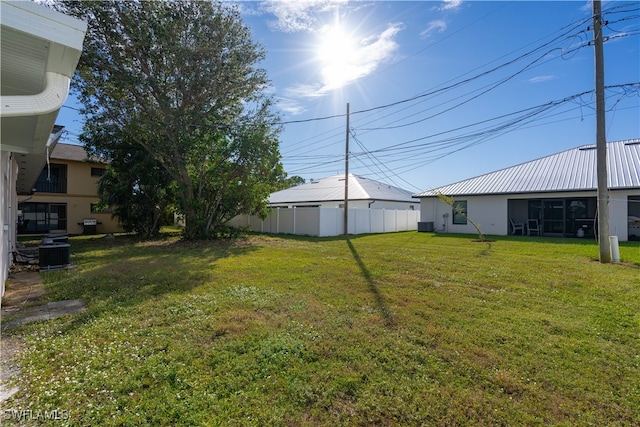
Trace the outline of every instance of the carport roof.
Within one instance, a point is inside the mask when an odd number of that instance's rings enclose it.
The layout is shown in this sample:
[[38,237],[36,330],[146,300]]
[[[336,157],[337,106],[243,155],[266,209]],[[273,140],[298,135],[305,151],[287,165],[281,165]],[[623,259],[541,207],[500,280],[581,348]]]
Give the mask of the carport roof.
[[[440,194],[451,196],[502,194],[542,193],[553,192],[597,190],[596,157],[596,145],[585,145],[518,165],[416,194],[412,197],[419,198],[434,197]],[[640,188],[640,139],[634,139],[607,143],[608,189],[631,189]]]

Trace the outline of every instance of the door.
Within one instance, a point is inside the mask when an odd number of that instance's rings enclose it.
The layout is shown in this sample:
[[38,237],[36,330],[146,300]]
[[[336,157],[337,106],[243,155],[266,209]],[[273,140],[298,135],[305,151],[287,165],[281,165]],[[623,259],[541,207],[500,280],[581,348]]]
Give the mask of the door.
[[67,225],[66,204],[49,204],[49,231],[54,230],[65,230],[66,232]]
[[543,200],[543,232],[546,234],[564,234],[564,199],[552,199],[550,200]]

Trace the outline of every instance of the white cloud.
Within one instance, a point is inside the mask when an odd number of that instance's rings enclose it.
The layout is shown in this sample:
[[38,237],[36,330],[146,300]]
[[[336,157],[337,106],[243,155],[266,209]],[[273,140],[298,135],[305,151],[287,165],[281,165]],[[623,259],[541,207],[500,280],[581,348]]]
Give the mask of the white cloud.
[[[336,71],[340,77],[338,80],[324,79],[324,90],[328,91],[345,86],[356,80],[372,73],[380,64],[385,62],[391,58],[398,47],[398,45],[393,38],[402,30],[403,25],[398,23],[392,23],[381,33],[362,40],[359,46],[355,47],[351,53],[351,57],[348,63],[344,64],[338,64],[339,69],[335,70],[323,70],[323,75],[335,76]],[[339,73],[343,73],[342,77]]]
[[430,22],[429,23],[427,27],[427,28],[420,33],[421,37],[425,38],[429,37],[432,33],[436,32],[439,33],[443,32],[447,29],[447,25],[444,21],[440,20],[435,20]]
[[327,22],[326,16],[333,14],[334,18],[330,21],[340,21],[335,13],[351,13],[356,8],[366,7],[358,3],[355,7],[347,0],[301,0],[289,1],[265,0],[260,3],[259,7],[262,12],[273,15],[274,19],[268,23],[272,30],[286,32],[307,32],[317,36],[317,45],[308,51],[312,56],[303,61],[308,64],[317,64],[316,72],[309,73],[305,82],[290,85],[282,93],[283,97],[279,103],[282,110],[291,114],[300,114],[303,110],[293,101],[308,98],[315,98],[325,96],[330,92],[348,85],[372,73],[383,63],[390,60],[397,50],[396,36],[404,27],[399,23],[389,23],[383,31],[375,34],[357,38],[349,32],[350,28],[343,28],[338,24],[321,26]]
[[290,115],[298,115],[303,113],[306,109],[297,101],[293,99],[289,98],[277,97],[277,106],[284,112]]
[[445,5],[440,8],[443,10],[454,10],[458,9],[461,5],[463,1],[461,0],[444,0]]
[[541,76],[537,76],[529,79],[529,82],[532,83],[540,83],[548,81],[553,80],[557,77],[556,76],[550,75],[543,75]]
[[327,12],[333,10],[340,5],[346,4],[348,0],[292,0],[287,1],[277,0],[269,0],[261,2],[261,8],[266,11],[274,15],[276,19],[269,22],[270,28],[285,32],[311,31],[315,28],[316,20],[315,14],[319,12]]
[[580,8],[581,11],[587,13],[591,13],[593,9],[592,10],[593,5],[591,0],[589,0],[585,2]]
[[284,91],[285,95],[289,97],[298,99],[303,98],[314,98],[319,97],[325,95],[325,93],[321,91],[323,85],[319,83],[313,84],[305,84],[299,83],[288,87]]
[[296,84],[286,89],[287,96],[294,98],[312,98],[324,96],[330,92],[346,86],[374,72],[379,65],[391,59],[399,46],[393,38],[405,27],[400,23],[391,23],[380,33],[358,40],[349,41],[349,37],[341,32],[338,28],[331,26],[324,27],[319,33],[325,40],[333,38],[335,42],[328,40],[328,44],[319,49],[317,59],[320,63],[320,82],[308,84]]

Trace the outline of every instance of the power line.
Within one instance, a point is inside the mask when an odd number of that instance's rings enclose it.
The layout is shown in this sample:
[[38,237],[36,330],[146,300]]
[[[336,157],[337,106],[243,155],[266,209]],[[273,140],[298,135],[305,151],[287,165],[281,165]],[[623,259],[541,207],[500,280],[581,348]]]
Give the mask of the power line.
[[[569,103],[594,92],[590,90],[554,101],[466,125],[392,145],[375,150],[368,150],[357,136],[352,132],[355,140],[362,149],[361,153],[352,153],[352,156],[362,162],[363,166],[371,170],[362,160],[363,156],[369,158],[374,167],[389,180],[397,186],[390,174],[407,183],[399,174],[405,173],[463,150],[483,143],[507,132],[512,132],[538,120],[543,116],[561,105]],[[497,125],[472,132],[429,142],[410,145],[413,143],[489,123],[494,121],[511,117],[516,115],[520,115]],[[635,93],[640,93],[640,81],[628,84],[608,86],[608,90],[619,89],[618,96],[628,96]],[[315,172],[317,167],[332,164],[338,165],[345,157],[336,155],[335,160],[321,163],[313,162],[311,167]],[[417,160],[394,170],[389,165],[400,162],[404,162],[411,159]],[[385,156],[385,162],[381,162],[375,155],[383,152]],[[308,169],[303,167],[295,170],[296,173]],[[382,166],[388,172],[381,171]],[[572,109],[581,108],[582,104]]]
[[[573,23],[574,25],[570,30],[539,46],[515,58],[483,72],[441,88],[435,89],[415,95],[414,96],[382,105],[352,112],[351,115],[360,114],[388,108],[440,93],[460,86],[485,76],[521,60],[548,46],[562,38],[572,38],[577,35],[567,35],[587,22],[592,18],[589,17]],[[345,117],[345,113],[327,116],[314,118],[280,122],[274,123],[280,125],[302,123],[324,120],[335,118]],[[581,30],[578,34],[582,33],[586,30]]]

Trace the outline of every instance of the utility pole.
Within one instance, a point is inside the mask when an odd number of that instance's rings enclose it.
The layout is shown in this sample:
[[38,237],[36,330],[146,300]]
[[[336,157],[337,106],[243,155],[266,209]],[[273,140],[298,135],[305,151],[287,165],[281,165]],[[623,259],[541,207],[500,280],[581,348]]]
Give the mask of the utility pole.
[[611,263],[611,249],[609,238],[609,217],[607,171],[607,152],[605,118],[604,75],[604,53],[603,44],[601,0],[593,0],[593,29],[595,60],[595,82],[596,104],[596,145],[597,167],[597,204],[598,226],[599,258],[601,263]]
[[349,175],[349,129],[350,125],[349,120],[350,113],[349,112],[349,103],[347,103],[346,108],[346,138],[345,161],[345,175],[344,208],[344,235],[347,236],[348,234],[348,197]]

